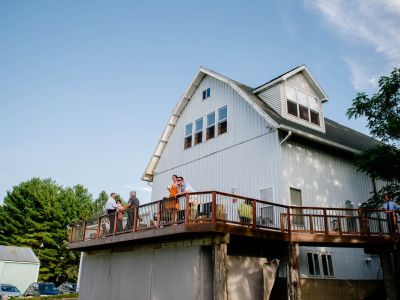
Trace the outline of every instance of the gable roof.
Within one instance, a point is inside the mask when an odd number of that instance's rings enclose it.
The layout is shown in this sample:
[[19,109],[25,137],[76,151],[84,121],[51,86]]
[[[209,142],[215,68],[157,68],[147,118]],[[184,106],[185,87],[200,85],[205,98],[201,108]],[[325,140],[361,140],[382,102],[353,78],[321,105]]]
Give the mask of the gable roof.
[[328,97],[327,96],[323,90],[319,85],[307,68],[305,65],[301,65],[280,75],[276,77],[264,84],[254,89],[253,88],[253,93],[259,93],[274,85],[286,80],[291,77],[297,74],[298,73],[302,73],[307,80],[309,82],[316,92],[321,101],[324,102],[328,101]]
[[0,246],[0,261],[9,261],[22,262],[26,262],[39,263],[39,260],[36,256],[31,248],[20,247],[12,246]]
[[190,100],[198,86],[206,75],[216,78],[228,84],[266,120],[272,127],[287,131],[291,131],[294,134],[313,141],[354,153],[358,153],[370,148],[379,143],[370,137],[340,124],[329,119],[325,118],[325,133],[310,128],[289,120],[281,116],[256,94],[275,84],[292,76],[299,72],[305,72],[315,83],[314,87],[321,95],[323,100],[327,101],[327,97],[323,91],[315,81],[305,66],[301,65],[275,78],[263,85],[255,89],[206,68],[201,67],[174,109],[142,177],[142,180],[149,181],[153,181],[154,171],[176,124],[181,114]]

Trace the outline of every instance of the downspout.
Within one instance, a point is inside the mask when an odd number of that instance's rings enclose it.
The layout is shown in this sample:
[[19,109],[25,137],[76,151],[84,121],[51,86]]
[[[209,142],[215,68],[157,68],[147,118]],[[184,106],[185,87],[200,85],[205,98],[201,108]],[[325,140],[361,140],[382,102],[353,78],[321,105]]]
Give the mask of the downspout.
[[280,145],[284,144],[290,137],[292,135],[292,131],[290,130],[289,129],[287,136],[285,136],[285,138],[281,141]]

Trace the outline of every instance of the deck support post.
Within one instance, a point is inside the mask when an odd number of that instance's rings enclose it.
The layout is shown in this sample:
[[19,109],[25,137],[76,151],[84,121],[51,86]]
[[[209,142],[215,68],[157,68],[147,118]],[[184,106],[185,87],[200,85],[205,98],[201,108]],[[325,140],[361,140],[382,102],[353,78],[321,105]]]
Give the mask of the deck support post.
[[301,300],[301,290],[300,273],[299,266],[300,268],[299,243],[289,243],[288,250],[288,288],[289,296],[290,300]]
[[213,246],[214,273],[213,284],[213,300],[228,300],[227,285],[227,244],[217,244]]
[[397,269],[399,266],[399,257],[396,257],[399,255],[398,250],[394,249],[396,250],[392,252],[387,251],[383,252],[379,255],[383,273],[384,283],[386,295],[386,299],[391,300],[400,299],[399,272]]

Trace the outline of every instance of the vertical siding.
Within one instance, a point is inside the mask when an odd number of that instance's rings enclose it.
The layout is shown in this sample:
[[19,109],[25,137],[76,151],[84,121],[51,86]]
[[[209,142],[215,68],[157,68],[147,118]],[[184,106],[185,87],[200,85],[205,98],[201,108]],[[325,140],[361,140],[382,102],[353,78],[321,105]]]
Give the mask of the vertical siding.
[[36,282],[38,277],[39,271],[39,263],[32,263],[10,262],[0,262],[0,283],[7,283],[15,285],[22,293],[25,292],[26,288],[33,282]]
[[316,98],[319,99],[318,95],[316,93],[312,87],[301,72],[295,75],[287,79],[286,84],[282,86],[283,101],[282,104],[282,115],[286,118],[299,123],[303,125],[314,129],[321,130],[325,132],[325,123],[324,119],[323,106],[321,101],[319,101],[319,109],[318,111],[319,115],[320,127],[311,123],[301,119],[293,116],[287,113],[287,107],[286,86],[288,85],[296,89]]
[[[233,188],[237,194],[258,198],[260,189],[273,186],[276,198],[281,200],[281,195],[277,188],[281,186],[281,172],[279,155],[280,151],[277,131],[272,131],[266,128],[267,123],[250,105],[225,83],[210,77],[205,77],[180,117],[168,143],[158,164],[153,184],[152,200],[157,200],[167,195],[166,188],[170,182],[172,173],[181,175],[197,190],[218,190],[226,192],[231,192]],[[183,150],[184,128],[187,123],[193,122],[200,117],[206,118],[207,114],[227,105],[228,109],[228,132],[188,149]],[[211,97],[203,101],[201,97],[201,92],[211,86]]]
[[259,94],[257,95],[274,109],[277,113],[282,114],[282,103],[281,92],[282,84],[278,84],[266,90]]

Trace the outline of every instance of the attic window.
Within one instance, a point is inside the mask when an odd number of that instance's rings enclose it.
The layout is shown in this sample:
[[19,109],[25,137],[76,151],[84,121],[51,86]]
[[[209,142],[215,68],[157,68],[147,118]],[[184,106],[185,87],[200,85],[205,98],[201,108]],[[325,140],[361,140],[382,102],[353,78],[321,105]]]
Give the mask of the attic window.
[[206,140],[207,140],[211,139],[215,137],[215,112],[213,112],[207,115],[207,123],[206,136]]
[[196,120],[195,125],[195,135],[194,144],[196,145],[200,143],[202,143],[203,129],[203,118],[200,118]]
[[294,116],[318,126],[320,126],[319,114],[318,112],[320,109],[320,105],[318,101],[314,96],[308,95],[306,93],[299,91],[292,87],[286,84],[287,109],[287,113]]
[[227,132],[227,106],[224,106],[218,110],[218,135],[220,135]]
[[309,121],[308,108],[301,105],[299,105],[299,114],[300,118],[304,120]]
[[207,90],[203,90],[202,95],[202,99],[205,100],[205,99],[210,97],[210,88],[205,89]]
[[298,115],[297,107],[297,103],[293,102],[289,100],[288,99],[287,104],[288,113],[297,117]]
[[319,126],[320,125],[319,118],[319,113],[314,111],[310,109],[310,114],[311,122]]
[[184,145],[184,149],[187,149],[191,147],[192,145],[192,123],[190,123],[185,126],[185,134]]

